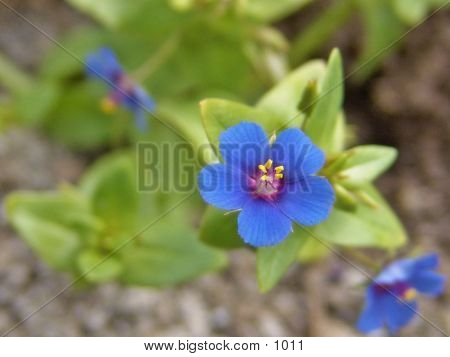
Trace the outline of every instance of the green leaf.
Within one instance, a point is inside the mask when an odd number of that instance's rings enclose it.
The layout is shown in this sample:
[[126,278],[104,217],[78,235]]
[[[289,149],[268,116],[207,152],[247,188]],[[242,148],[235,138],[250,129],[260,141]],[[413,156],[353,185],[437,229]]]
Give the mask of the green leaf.
[[80,254],[77,261],[79,269],[85,279],[93,283],[99,283],[111,281],[118,277],[122,271],[122,267],[120,261],[114,256],[106,256],[95,250],[86,250]]
[[413,1],[407,0],[393,0],[392,4],[397,15],[407,24],[411,26],[415,25],[421,20],[425,18],[429,9],[430,1],[428,0],[417,0]]
[[59,87],[55,83],[48,81],[43,81],[34,86],[29,90],[18,96],[15,104],[17,113],[23,122],[28,125],[34,125],[41,124],[46,119],[50,112],[54,107],[60,95]]
[[135,0],[131,1],[115,0],[65,0],[70,4],[80,10],[90,15],[107,27],[115,28],[122,24],[123,22],[139,12],[143,4],[145,4],[148,0]]
[[290,55],[290,61],[292,65],[297,65],[312,57],[312,55],[320,50],[323,46],[349,19],[354,13],[354,7],[355,0],[338,0],[330,3],[320,11],[320,15],[313,19],[296,37],[291,40]]
[[264,129],[268,135],[281,128],[284,124],[281,118],[269,112],[242,104],[226,100],[218,99],[207,99],[200,102],[200,108],[204,127],[210,142],[218,153],[219,136],[222,132],[230,127],[245,121],[254,122],[260,124]]
[[337,208],[341,208],[345,210],[350,211],[356,208],[357,203],[359,202],[358,197],[349,190],[346,188],[340,185],[341,184],[334,183],[334,188],[336,196],[336,200],[335,207]]
[[347,187],[358,187],[374,180],[391,166],[397,157],[397,150],[391,147],[376,145],[366,145],[353,148],[349,151],[349,155],[338,174],[339,178],[339,183]]
[[147,231],[143,240],[124,248],[120,253],[122,263],[124,267],[124,271],[120,278],[121,281],[128,284],[161,287],[175,284],[191,280],[202,274],[222,268],[226,263],[225,255],[221,252],[203,245],[189,229],[180,229],[180,223],[176,223],[179,229],[173,228],[175,222],[163,224],[164,229],[156,230],[152,228]]
[[270,0],[249,0],[245,2],[245,7],[244,9],[246,14],[258,20],[266,22],[272,22],[277,21],[290,14],[300,9],[304,6],[311,2],[311,0],[276,0],[278,1]]
[[109,231],[124,230],[133,229],[136,224],[139,201],[135,168],[131,154],[117,153],[103,158],[96,162],[83,177],[80,186],[81,190],[89,197],[91,204],[92,211],[99,217],[103,219],[108,226]]
[[205,243],[214,247],[225,249],[232,249],[244,247],[245,245],[243,241],[239,236],[237,232],[237,213],[232,213],[226,214],[226,212],[208,205],[201,222],[199,235],[201,240]]
[[[298,107],[301,99],[310,82],[314,81],[318,82],[322,79],[325,72],[325,65],[323,61],[319,60],[315,60],[307,63],[292,72],[261,98],[257,104],[257,108],[267,111],[284,120],[285,125],[295,126],[300,127],[303,116]],[[295,118],[299,119],[292,123]]]
[[22,211],[10,218],[11,223],[27,243],[40,257],[44,261],[52,268],[62,270],[71,270],[74,264],[74,260],[81,247],[81,241],[77,233],[61,225],[48,221],[41,220],[37,217],[32,215],[26,211]]
[[198,114],[198,102],[196,101],[183,102],[179,101],[166,101],[158,101],[158,113],[164,120],[170,128],[174,128],[177,134],[177,139],[180,139],[180,136],[192,145],[192,147],[200,154],[199,161],[210,161],[207,159],[215,156],[211,149],[206,148],[206,144],[208,144],[208,139]]
[[357,2],[360,8],[363,23],[365,27],[364,31],[365,39],[362,52],[354,65],[353,75],[352,78],[357,82],[361,82],[367,78],[379,65],[399,44],[399,40],[406,30],[406,27],[393,11],[391,4],[391,0],[358,0]]
[[45,130],[58,141],[76,150],[89,150],[98,149],[112,142],[115,127],[120,126],[127,125],[126,119],[131,120],[127,112],[122,118],[115,115],[107,115],[101,112],[99,103],[106,93],[106,89],[99,83],[90,81],[74,85],[67,89],[48,121],[47,120]]
[[54,47],[45,55],[40,68],[40,74],[44,79],[57,80],[66,79],[76,75],[84,71],[84,64],[82,63],[88,53],[110,42],[110,35],[104,30],[91,27],[82,27],[62,38],[59,42],[62,46],[74,56],[70,55],[59,46]]
[[333,134],[329,144],[329,154],[335,154],[339,153],[343,151],[346,145],[347,133],[347,128],[345,114],[342,112],[340,112],[337,117],[334,129],[333,130]]
[[329,255],[332,251],[325,245],[315,238],[311,236],[306,238],[300,249],[298,253],[298,258],[301,263],[312,263],[321,259]]
[[338,121],[338,116],[342,109],[344,84],[343,86],[343,73],[341,56],[338,50],[334,49],[331,53],[328,63],[323,81],[320,87],[320,93],[313,110],[306,122],[304,130],[314,143],[328,153],[331,151],[335,129]]
[[89,213],[87,203],[80,197],[68,192],[54,193],[43,193],[17,192],[8,196],[6,200],[6,208],[8,220],[30,246],[45,262],[55,269],[70,270],[74,267],[74,261],[81,247],[89,241],[95,239],[95,234],[101,227],[101,223]]
[[363,192],[368,195],[377,206],[376,208],[360,202],[353,211],[348,211],[335,207],[327,220],[313,229],[313,233],[317,238],[329,243],[353,247],[368,247],[381,248],[389,250],[393,250],[405,244],[407,238],[406,233],[401,223],[398,218],[374,186],[369,184],[364,187]]
[[84,196],[80,194],[72,188],[62,188],[60,192],[45,192],[17,191],[7,196],[6,203],[6,209],[8,217],[12,218],[22,212],[27,212],[31,215],[45,221],[50,221],[64,226],[74,230],[83,231],[87,230],[96,231],[102,229],[103,225],[90,211],[88,202]]
[[296,227],[296,230],[281,243],[272,247],[265,247],[257,249],[257,272],[259,288],[262,292],[266,292],[274,287],[286,272],[291,265],[295,262],[298,255],[298,252],[304,240],[307,236],[300,228]]

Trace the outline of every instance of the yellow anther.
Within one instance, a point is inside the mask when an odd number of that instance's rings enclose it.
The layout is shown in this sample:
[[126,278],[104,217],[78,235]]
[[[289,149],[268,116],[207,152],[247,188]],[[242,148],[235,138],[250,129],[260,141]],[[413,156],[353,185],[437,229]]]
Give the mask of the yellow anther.
[[263,175],[263,177],[262,175],[260,179],[263,181],[267,181],[269,177],[267,175]]
[[282,173],[278,173],[274,175],[276,179],[277,178],[278,179],[282,179],[283,178],[283,174]]
[[417,291],[413,288],[410,288],[404,292],[403,297],[406,300],[410,301],[415,299],[417,295]]
[[117,108],[117,103],[116,103],[108,97],[106,97],[101,100],[100,105],[101,110],[105,113],[108,114],[114,113]]
[[284,167],[282,166],[277,166],[276,168],[275,166],[275,171],[278,175],[279,174],[283,171],[284,171]]
[[262,173],[267,173],[267,170],[265,166],[263,165],[259,165],[258,167],[260,171],[264,172]]
[[265,169],[270,169],[272,167],[273,161],[270,159],[268,159],[266,163],[263,165],[267,168]]

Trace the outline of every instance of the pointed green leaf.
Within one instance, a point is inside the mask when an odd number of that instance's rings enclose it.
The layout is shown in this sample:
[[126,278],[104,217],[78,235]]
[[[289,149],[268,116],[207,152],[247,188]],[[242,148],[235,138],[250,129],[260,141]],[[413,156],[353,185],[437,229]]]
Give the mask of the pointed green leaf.
[[97,234],[102,227],[102,223],[90,213],[88,203],[82,195],[72,190],[67,189],[60,192],[16,192],[8,196],[6,200],[6,212],[9,221],[22,237],[41,258],[53,268],[63,270],[74,270],[76,256],[81,248],[87,244],[91,244],[95,242]]
[[115,28],[122,24],[126,20],[139,12],[143,4],[145,4],[146,0],[122,1],[124,0],[98,0],[94,1],[90,0],[65,0],[70,4],[80,10],[90,15],[107,27]]
[[302,245],[298,253],[298,258],[301,263],[312,263],[321,259],[331,254],[332,252],[328,246],[322,243],[317,239],[311,236],[306,238],[305,242]]
[[396,215],[373,185],[368,184],[364,187],[364,191],[377,205],[377,207],[372,207],[362,202],[358,204],[354,210],[348,211],[335,207],[327,220],[318,226],[314,227],[313,232],[317,238],[330,243],[346,246],[355,247],[368,247],[381,248],[389,250],[393,250],[405,244],[407,238],[406,233],[401,223]]
[[219,99],[207,99],[200,102],[200,108],[202,117],[203,125],[211,144],[218,151],[219,137],[222,132],[230,127],[245,121],[255,122],[261,125],[269,136],[275,131],[280,129],[284,123],[282,119],[272,113],[235,102]]
[[[124,270],[120,278],[122,282],[129,284],[159,287],[175,284],[191,280],[202,274],[222,268],[226,263],[226,256],[221,252],[203,245],[190,230],[171,229],[169,225],[165,224],[164,229],[157,231],[149,229],[144,240],[131,244],[123,249],[120,254]],[[175,226],[172,222],[171,227]]]
[[106,256],[95,250],[87,250],[82,252],[79,256],[77,260],[80,271],[85,279],[93,283],[100,283],[110,281],[118,277],[122,270],[122,267],[120,262],[116,256]]
[[298,10],[313,0],[276,0],[278,1],[270,0],[249,0],[244,3],[245,8],[244,9],[246,14],[258,20],[266,22],[273,22],[279,20],[293,12]]
[[374,180],[391,166],[397,157],[397,150],[391,147],[376,145],[366,145],[353,148],[349,151],[349,156],[338,174],[339,178],[339,183],[347,187],[358,187]]
[[263,96],[257,104],[258,108],[272,113],[278,117],[283,119],[286,125],[299,127],[303,117],[298,107],[304,93],[311,81],[320,81],[325,73],[325,65],[323,61],[319,60],[314,60],[303,65],[291,73]]
[[57,192],[45,192],[17,191],[7,196],[6,203],[6,211],[9,218],[13,219],[24,212],[36,217],[38,220],[49,221],[80,232],[95,231],[102,229],[103,225],[92,213],[89,208],[89,204],[85,197],[71,187],[66,187]]
[[391,0],[357,0],[364,26],[365,40],[363,44],[363,49],[358,59],[354,65],[354,74],[351,78],[357,82],[361,82],[367,78],[379,65],[400,43],[399,39],[406,32],[406,27],[394,12],[391,4]]
[[272,247],[265,247],[257,249],[257,272],[259,288],[262,292],[266,292],[274,287],[286,272],[291,265],[295,262],[298,255],[298,252],[304,240],[308,235],[298,227],[296,227],[293,233],[288,236],[282,243]]
[[429,9],[430,1],[428,0],[418,0],[414,1],[408,0],[393,0],[392,4],[397,15],[407,24],[412,26],[416,24],[426,16]]
[[44,261],[53,268],[63,270],[71,270],[74,264],[75,258],[81,247],[81,240],[75,231],[69,229],[61,225],[48,221],[42,220],[26,211],[21,212],[16,212],[10,219],[11,223],[27,243],[40,257]]
[[342,108],[344,90],[342,61],[341,56],[338,50],[334,49],[331,53],[327,66],[323,82],[321,83],[319,96],[314,105],[314,108],[311,114],[307,119],[304,129],[307,135],[309,135],[313,142],[329,154],[332,148],[333,138],[337,123],[339,114]]
[[82,178],[80,185],[81,189],[90,199],[92,210],[96,215],[104,220],[108,226],[109,230],[118,229],[128,229],[134,227],[137,219],[138,201],[138,192],[135,168],[132,157],[128,154],[120,153],[115,155],[110,155],[97,161]]
[[347,133],[346,119],[344,113],[340,112],[337,117],[335,126],[334,128],[332,137],[330,141],[329,148],[329,154],[335,154],[339,153],[343,151],[346,145]]

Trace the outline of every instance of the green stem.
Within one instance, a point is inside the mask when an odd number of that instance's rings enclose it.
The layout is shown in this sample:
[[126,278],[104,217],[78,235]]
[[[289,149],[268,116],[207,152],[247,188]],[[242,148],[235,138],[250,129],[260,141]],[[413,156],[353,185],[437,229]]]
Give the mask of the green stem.
[[9,90],[14,94],[19,94],[27,91],[32,85],[32,79],[25,73],[20,69],[9,59],[0,53],[0,82]]
[[380,265],[372,260],[371,258],[364,254],[354,249],[350,249],[346,248],[348,249],[344,249],[344,251],[347,255],[351,256],[354,260],[366,267],[367,267],[377,273],[380,269]]
[[296,66],[300,64],[323,45],[324,42],[344,23],[345,23],[352,14],[355,7],[354,0],[335,0],[333,4],[323,12],[303,31],[293,40],[290,53],[290,61],[293,66]]
[[162,65],[172,56],[176,49],[179,43],[180,35],[178,31],[177,31],[164,42],[157,51],[132,74],[132,77],[141,82],[145,81],[148,78]]

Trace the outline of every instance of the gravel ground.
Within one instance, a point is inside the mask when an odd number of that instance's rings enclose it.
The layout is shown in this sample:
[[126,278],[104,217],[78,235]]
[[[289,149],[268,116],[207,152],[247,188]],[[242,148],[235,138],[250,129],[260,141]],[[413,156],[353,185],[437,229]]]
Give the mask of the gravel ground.
[[[356,270],[334,255],[320,264],[293,268],[276,289],[264,296],[258,292],[255,275],[255,256],[244,250],[232,253],[230,267],[225,272],[204,277],[190,284],[162,291],[109,284],[86,290],[70,289],[59,295],[55,300],[11,331],[12,336],[254,336],[358,336],[353,327],[363,301],[363,291],[357,288],[364,278]],[[450,219],[449,115],[450,21],[447,13],[434,19],[408,37],[404,49],[389,59],[379,74],[363,88],[349,88],[346,100],[349,119],[358,126],[364,142],[387,144],[398,147],[401,154],[396,167],[378,183],[403,219],[411,236],[413,247],[420,246],[426,251],[436,251],[441,254],[443,273],[450,277],[450,251],[448,241],[448,223]],[[69,277],[51,270],[38,260],[30,250],[10,229],[0,215],[0,332],[5,332],[71,283]],[[51,189],[62,181],[76,182],[86,165],[86,160],[50,143],[35,132],[16,130],[0,136],[0,197],[14,189]],[[0,50],[19,60],[24,66],[33,68],[34,63],[27,55],[28,30],[0,9],[2,31],[6,22],[8,30],[0,35]],[[421,306],[423,315],[442,329],[450,331],[450,299],[448,294],[436,300],[423,300]],[[31,15],[58,30],[58,22],[38,5],[46,3],[60,8],[61,13],[68,14],[70,23],[78,23],[80,16],[71,14],[60,1],[44,0],[30,8],[21,1],[14,1]],[[406,336],[440,336],[439,332],[428,322],[418,318],[401,333]]]

